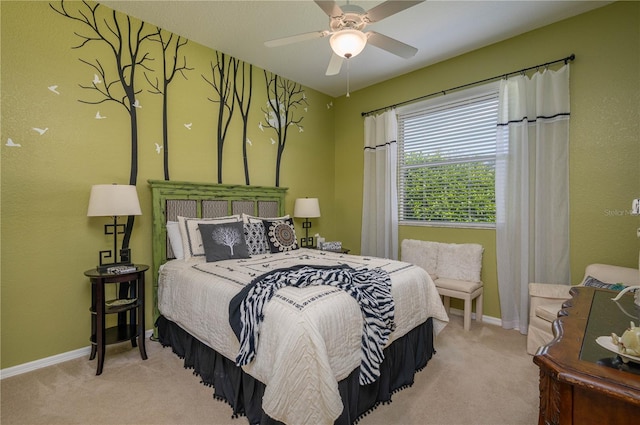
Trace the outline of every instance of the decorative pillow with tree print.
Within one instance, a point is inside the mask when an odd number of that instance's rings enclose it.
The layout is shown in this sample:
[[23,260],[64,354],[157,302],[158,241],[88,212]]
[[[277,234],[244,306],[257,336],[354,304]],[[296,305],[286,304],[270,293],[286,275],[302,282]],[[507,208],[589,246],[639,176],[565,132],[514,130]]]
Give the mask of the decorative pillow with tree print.
[[248,258],[250,257],[244,234],[243,222],[233,222],[235,223],[211,224],[199,224],[200,233],[203,241],[205,256],[207,262],[213,262],[222,260]]
[[263,220],[263,222],[267,239],[271,253],[285,252],[298,249],[297,239],[294,226],[293,220],[289,218],[284,220],[277,220],[273,221],[267,220]]

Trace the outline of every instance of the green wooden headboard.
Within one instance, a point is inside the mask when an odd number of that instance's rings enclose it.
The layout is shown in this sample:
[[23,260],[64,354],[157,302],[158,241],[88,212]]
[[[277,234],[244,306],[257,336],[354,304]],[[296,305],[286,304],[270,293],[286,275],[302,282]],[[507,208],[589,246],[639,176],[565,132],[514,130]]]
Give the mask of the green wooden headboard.
[[177,221],[177,216],[192,217],[216,217],[244,213],[256,216],[271,217],[284,215],[285,195],[288,188],[256,186],[218,184],[158,180],[148,180],[152,196],[152,228],[153,292],[153,316],[154,324],[159,314],[157,303],[157,295],[159,267],[173,257],[167,236],[166,225],[167,221]]

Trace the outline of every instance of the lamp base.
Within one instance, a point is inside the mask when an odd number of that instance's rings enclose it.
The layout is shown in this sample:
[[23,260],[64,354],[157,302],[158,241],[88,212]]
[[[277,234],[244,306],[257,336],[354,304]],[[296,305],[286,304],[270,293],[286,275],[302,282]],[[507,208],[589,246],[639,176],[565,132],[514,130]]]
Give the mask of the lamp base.
[[99,252],[99,264],[95,269],[101,273],[107,273],[109,268],[123,266],[132,266],[133,264],[131,260],[131,252],[130,248],[120,249],[120,261],[107,263],[104,260],[108,259],[117,260],[117,256],[113,254],[116,251],[104,250]]
[[314,243],[314,238],[313,236],[309,237],[309,230],[311,227],[311,223],[309,219],[305,217],[305,219],[302,226],[305,230],[305,237],[301,237],[300,242],[300,246],[304,248],[309,248],[313,247]]
[[300,247],[305,248],[313,248],[315,247],[314,242],[314,237],[312,236],[310,237],[304,237],[300,239]]

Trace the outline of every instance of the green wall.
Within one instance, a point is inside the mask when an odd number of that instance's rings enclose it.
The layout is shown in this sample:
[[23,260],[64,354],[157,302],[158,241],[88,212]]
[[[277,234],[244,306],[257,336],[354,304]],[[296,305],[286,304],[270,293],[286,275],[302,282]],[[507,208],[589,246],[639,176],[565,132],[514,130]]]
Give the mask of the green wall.
[[[93,62],[98,58],[110,77],[114,78],[113,58],[101,43],[92,42],[79,49],[71,49],[82,42],[73,32],[89,34],[84,26],[54,12],[47,2],[15,2],[2,0],[1,5],[1,87],[2,91],[1,166],[2,213],[1,268],[1,369],[89,346],[90,329],[90,285],[82,273],[98,264],[98,250],[111,248],[112,239],[104,235],[103,225],[111,219],[86,216],[91,184],[129,183],[131,146],[129,115],[122,105],[112,102],[91,105],[78,101],[97,99],[94,92],[79,87],[91,85],[95,70],[78,60]],[[207,99],[216,97],[201,75],[211,77],[211,62],[216,60],[215,51],[189,41],[181,53],[187,60],[186,80],[178,74],[170,87],[168,124],[171,180],[217,182],[216,121],[217,105]],[[304,87],[308,105],[302,123],[304,131],[291,127],[281,166],[280,187],[289,187],[285,210],[292,214],[295,197],[319,197],[323,217],[313,220],[313,229],[332,239],[339,237],[333,231],[333,110],[326,107],[332,98]],[[156,153],[155,143],[162,144],[162,97],[152,94],[142,72],[138,71],[136,84],[142,90],[137,96],[142,106],[138,111],[139,155],[137,186],[143,215],[136,218],[131,243],[133,261],[151,265],[151,207],[147,179],[163,179],[163,156]],[[275,186],[276,146],[270,142],[275,133],[259,130],[258,122],[263,121],[267,95],[263,70],[254,68],[254,85],[248,137],[252,142],[248,149],[251,184]],[[241,120],[237,113],[229,128],[223,155],[223,183],[244,184]],[[151,42],[148,74],[152,82],[161,63],[158,44]],[[65,2],[68,11],[78,10],[81,2]],[[146,306],[147,328],[151,328],[152,308]],[[49,129],[41,137],[32,127]],[[21,147],[6,147],[9,138]],[[151,300],[151,286],[149,282],[146,300]],[[57,84],[58,95],[47,88]],[[94,119],[98,110],[106,119]],[[191,131],[182,125],[192,122]]]
[[[598,262],[638,267],[639,240],[636,236],[636,228],[640,226],[640,218],[629,215],[632,200],[640,195],[640,2],[618,2],[589,12],[419,70],[336,99],[335,124],[336,212],[340,218],[336,229],[344,244],[358,252],[360,244],[363,158],[363,120],[361,113],[428,94],[565,57],[574,52],[576,59],[571,65],[570,190],[570,206],[571,270],[573,283],[580,282],[587,264]],[[500,318],[500,311],[496,277],[495,231],[491,230],[472,230],[429,227],[400,226],[399,239],[408,238],[452,242],[475,242],[485,246],[482,277],[486,286],[484,314]],[[351,73],[358,72],[354,63]]]
[[[98,249],[108,249],[110,241],[103,233],[104,219],[86,217],[89,189],[94,184],[129,182],[130,130],[127,113],[117,104],[88,105],[77,101],[88,96],[79,86],[90,83],[94,72],[77,59],[91,60],[106,54],[97,44],[74,50],[79,40],[73,33],[83,28],[53,12],[47,2],[0,2],[1,28],[1,204],[1,367],[5,368],[88,346],[90,287],[82,272],[96,265]],[[289,188],[287,211],[291,213],[296,196],[320,197],[322,217],[313,222],[314,230],[359,252],[361,223],[363,122],[361,112],[573,54],[578,56],[571,69],[571,252],[573,281],[579,280],[586,264],[599,261],[637,267],[640,245],[634,233],[640,219],[628,215],[632,198],[640,196],[640,147],[638,121],[640,114],[640,3],[620,2],[420,70],[337,99],[305,88],[309,105],[303,121],[304,133],[292,132],[283,159],[281,186]],[[187,81],[177,76],[171,92],[169,125],[172,180],[216,182],[215,109],[201,75],[209,73],[215,51],[189,41],[184,51],[190,70]],[[143,215],[136,219],[131,245],[134,261],[151,264],[150,194],[145,181],[163,178],[162,156],[155,153],[154,143],[161,141],[161,99],[145,90],[138,95],[143,108],[139,110],[139,169],[137,183]],[[485,248],[482,277],[486,285],[485,314],[499,318],[494,231],[401,226],[399,238],[481,243]],[[254,69],[254,97],[249,126],[251,184],[273,186],[275,154],[269,134],[258,129],[266,96],[262,69]],[[223,183],[244,183],[241,161],[241,121],[235,117],[225,145]],[[46,87],[56,84],[61,95],[52,94]],[[42,137],[31,128],[50,128]],[[5,146],[9,137],[21,148]],[[97,109],[108,119],[95,120]],[[190,132],[182,124],[194,122]],[[146,309],[150,328],[151,308]]]

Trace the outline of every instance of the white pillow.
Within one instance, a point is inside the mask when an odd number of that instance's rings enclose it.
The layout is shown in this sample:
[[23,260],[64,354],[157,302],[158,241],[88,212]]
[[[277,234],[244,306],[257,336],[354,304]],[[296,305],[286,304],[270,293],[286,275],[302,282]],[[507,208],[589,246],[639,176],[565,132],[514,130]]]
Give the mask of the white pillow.
[[242,214],[242,221],[245,223],[260,223],[264,220],[268,220],[272,221],[279,220],[285,220],[291,217],[288,214],[284,216],[280,217],[261,217],[253,216],[243,213]]
[[174,255],[176,259],[184,259],[184,254],[182,238],[180,231],[179,224],[177,221],[168,221],[166,225],[167,233],[172,250]]
[[401,261],[408,262],[414,264],[426,270],[432,279],[436,280],[439,276],[437,272],[438,256],[440,243],[436,242],[408,239],[404,239],[401,244]]
[[441,243],[439,247],[437,269],[437,273],[438,277],[475,282],[480,282],[482,262],[483,247],[479,244],[467,243],[463,244]]
[[205,255],[203,242],[198,225],[201,223],[209,224],[237,222],[241,220],[240,215],[211,218],[193,218],[178,216],[178,220],[183,246],[183,251],[184,259],[188,260],[194,257],[204,257]]

